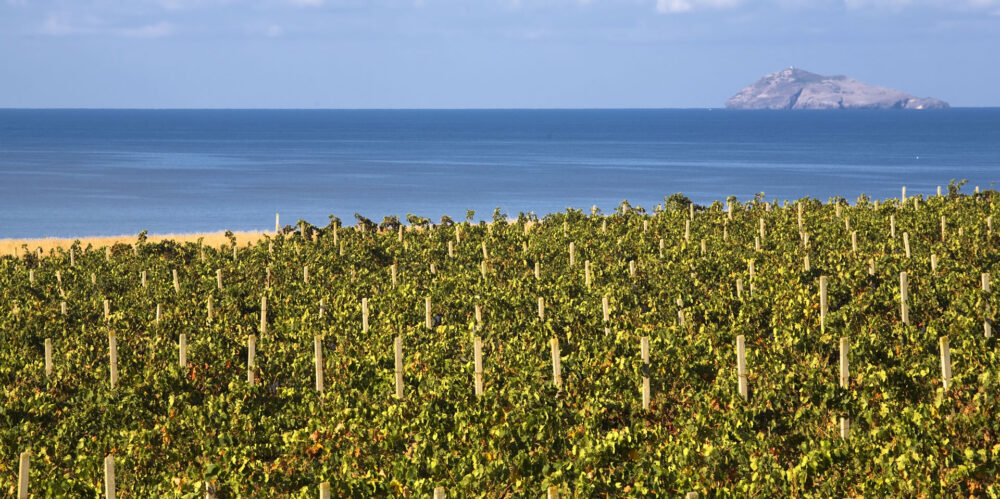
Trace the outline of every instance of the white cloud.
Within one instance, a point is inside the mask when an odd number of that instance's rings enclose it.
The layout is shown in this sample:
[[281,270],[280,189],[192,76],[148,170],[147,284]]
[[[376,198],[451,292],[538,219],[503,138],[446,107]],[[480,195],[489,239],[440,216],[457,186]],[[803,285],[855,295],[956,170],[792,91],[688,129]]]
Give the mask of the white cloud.
[[730,8],[735,7],[741,4],[743,0],[657,0],[656,7],[657,11],[663,13],[681,13],[703,8],[718,9]]
[[145,38],[156,38],[169,35],[173,32],[173,28],[171,24],[167,22],[160,22],[158,23],[135,27],[120,28],[116,31],[122,36]]
[[39,31],[43,34],[53,36],[94,35],[131,37],[140,38],[156,38],[170,35],[173,31],[173,26],[165,21],[152,24],[136,26],[110,26],[103,19],[90,15],[83,17],[73,17],[65,13],[55,13],[48,16],[43,23]]

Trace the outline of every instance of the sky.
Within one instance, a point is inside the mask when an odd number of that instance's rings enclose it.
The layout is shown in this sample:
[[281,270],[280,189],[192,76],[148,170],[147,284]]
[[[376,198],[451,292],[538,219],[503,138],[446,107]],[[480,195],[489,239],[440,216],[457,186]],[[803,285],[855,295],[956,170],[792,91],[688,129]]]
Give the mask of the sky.
[[734,93],[764,75],[792,65],[821,74],[845,74],[865,82],[895,88],[922,97],[937,97],[957,106],[1000,106],[1000,0],[0,0],[0,107],[145,108],[683,108],[720,107]]

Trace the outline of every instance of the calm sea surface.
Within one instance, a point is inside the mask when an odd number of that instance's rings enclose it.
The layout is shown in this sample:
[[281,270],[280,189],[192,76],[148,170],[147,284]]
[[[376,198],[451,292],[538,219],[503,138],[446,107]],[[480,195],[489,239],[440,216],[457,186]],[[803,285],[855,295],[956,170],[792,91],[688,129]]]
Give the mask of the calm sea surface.
[[0,237],[71,236],[230,230],[272,229],[276,210],[286,225],[301,219],[325,226],[331,213],[353,225],[355,211],[379,222],[384,215],[413,213],[437,220],[443,213],[463,220],[467,209],[476,210],[476,218],[490,218],[495,207],[512,216],[531,211],[541,215],[569,207],[588,208],[594,203],[608,213],[623,200],[650,208],[671,193],[682,192],[702,204],[733,195],[744,201],[763,191],[768,199],[842,196],[852,201],[860,194],[895,198],[904,184],[910,193],[930,193],[953,178],[969,179],[966,189],[1000,180],[1000,109],[957,109],[942,111],[729,112],[718,110],[273,110],[0,110]]

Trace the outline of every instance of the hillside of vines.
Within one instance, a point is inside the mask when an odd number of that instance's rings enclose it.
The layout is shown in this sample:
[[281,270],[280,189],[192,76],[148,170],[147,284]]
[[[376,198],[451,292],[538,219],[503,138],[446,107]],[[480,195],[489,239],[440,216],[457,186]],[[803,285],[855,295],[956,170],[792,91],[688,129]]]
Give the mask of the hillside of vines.
[[428,497],[439,487],[449,497],[543,497],[550,489],[568,497],[700,494],[704,496],[1000,496],[1000,360],[992,322],[999,304],[988,280],[1000,278],[1000,235],[992,227],[1000,196],[993,190],[965,194],[954,184],[943,194],[879,200],[726,200],[699,207],[677,193],[650,210],[623,203],[612,213],[573,209],[541,216],[495,212],[490,223],[419,218],[342,221],[288,225],[250,245],[151,242],[141,233],[132,244],[40,250],[26,246],[0,263],[0,494],[17,497],[20,455],[31,456],[27,481],[31,496],[99,497],[105,493],[106,458],[112,455],[120,497],[316,497],[325,482],[334,497]]

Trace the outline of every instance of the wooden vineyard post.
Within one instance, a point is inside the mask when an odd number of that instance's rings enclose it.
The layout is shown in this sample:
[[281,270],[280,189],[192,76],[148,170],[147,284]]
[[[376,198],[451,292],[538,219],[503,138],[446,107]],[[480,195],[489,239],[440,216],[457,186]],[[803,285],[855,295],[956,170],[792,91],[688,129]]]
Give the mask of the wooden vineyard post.
[[683,310],[683,302],[681,298],[677,296],[676,300],[676,304],[678,308],[678,324],[682,326],[685,325],[685,318]]
[[433,499],[445,499],[446,496],[444,487],[435,487],[433,495]]
[[942,196],[942,190],[940,185],[938,185],[937,188],[937,196],[940,197]]
[[585,263],[585,284],[588,289],[592,288],[591,287],[591,275],[590,260],[586,260]]
[[61,301],[60,304],[60,309],[61,315],[67,315],[67,305],[65,301]]
[[331,495],[329,482],[321,482],[319,489],[319,499],[330,499]]
[[932,273],[936,273],[938,260],[936,254],[932,254],[930,260],[931,269]]
[[820,304],[821,326],[821,331],[825,331],[825,318],[827,314],[828,309],[827,296],[827,276],[824,275],[820,277],[819,285],[820,289]]
[[456,239],[456,244],[461,244],[461,227],[459,226],[460,227],[456,227],[456,233],[455,231]]
[[550,340],[551,348],[551,352],[553,376],[553,382],[557,388],[561,388],[562,381],[561,370],[561,359],[558,338],[553,338]]
[[395,287],[397,286],[397,265],[398,264],[394,263],[391,266],[391,278],[392,286]]
[[476,323],[476,330],[482,330],[482,308],[477,302],[474,306],[474,310]]
[[737,278],[736,284],[737,294],[737,298],[742,298],[743,290],[743,283],[742,278]]
[[905,202],[906,198],[906,186],[902,186],[901,196],[900,201],[900,205]]
[[260,321],[259,332],[262,334],[266,333],[267,329],[267,303],[266,296],[262,296],[261,300],[260,315]]
[[179,367],[183,369],[187,367],[187,339],[185,333],[181,333],[179,336]]
[[453,243],[450,239],[448,242],[448,254],[449,258],[454,258],[454,250]]
[[[487,279],[487,265],[486,260],[482,260],[481,263],[480,267],[481,275],[484,281],[488,280]],[[433,269],[433,263],[432,265],[431,263],[432,267]]]
[[116,491],[115,462],[113,454],[109,454],[104,460],[105,468],[105,496],[110,499],[115,498],[116,496]]
[[841,216],[841,206],[839,202],[835,204],[835,214],[836,218],[840,218]]
[[482,250],[483,260],[487,260],[489,259],[489,255],[487,249],[486,243],[484,240],[481,244]]
[[425,324],[428,329],[433,329],[431,298],[429,296],[425,298]]
[[602,229],[601,227],[602,234],[606,234],[607,232],[607,223],[606,219],[603,219],[602,222]]
[[630,260],[629,263],[629,271],[630,277],[635,277],[636,271],[636,264],[634,260]]
[[649,225],[648,220],[643,220],[643,233],[648,232],[648,229]]
[[700,241],[700,246],[702,256],[707,254],[707,249],[706,242],[704,238],[703,237]]
[[158,303],[156,307],[155,318],[156,325],[157,324],[159,324],[161,317],[162,312],[162,308],[161,304]]
[[47,378],[51,376],[53,367],[52,354],[52,342],[51,338],[46,338],[44,342],[44,354],[45,370],[45,374]]
[[840,417],[840,437],[845,440],[849,438],[850,434],[850,419],[845,417]]
[[278,212],[276,212],[275,217],[275,234],[279,234],[280,232],[280,216]]
[[214,316],[214,303],[213,298],[210,294],[207,299],[207,319],[208,323],[212,323]]
[[904,232],[903,235],[903,239],[906,258],[910,258],[911,256],[910,246],[909,241],[908,232]]
[[103,302],[104,318],[106,321],[110,319],[110,304],[109,300],[105,299]]
[[315,371],[315,383],[316,391],[320,393],[324,392],[324,383],[323,360],[322,344],[321,337],[318,335],[314,337],[314,349]]
[[804,231],[803,214],[803,205],[799,202],[797,205],[797,221],[798,229],[800,233]]
[[71,267],[75,267],[75,249],[70,248],[70,265]]
[[748,400],[748,389],[747,368],[745,354],[745,339],[744,335],[737,335],[737,364],[739,383],[738,387],[740,395],[744,398],[745,401]]
[[62,278],[61,271],[58,271],[57,269],[56,274],[57,281],[60,286],[64,283],[62,283]]
[[534,264],[534,275],[536,280],[540,280],[540,262],[536,260]]
[[368,298],[363,296],[361,306],[362,304],[362,328],[363,332],[369,332],[369,313]]
[[811,266],[810,259],[808,254],[805,254],[803,260],[803,267],[805,272],[810,272],[811,270]]
[[180,291],[179,281],[177,271],[176,269],[172,269],[173,285],[175,292],[175,293],[179,293]]
[[257,337],[251,334],[247,338],[247,349],[248,353],[247,362],[247,383],[251,386],[255,384],[255,363],[256,345]]
[[145,270],[141,271],[141,285],[144,289],[147,285],[147,273]]
[[689,219],[692,220],[694,219],[694,207],[693,203],[689,203]]
[[110,385],[112,389],[115,389],[118,381],[118,366],[117,343],[117,339],[115,333],[112,331],[108,333],[109,345],[110,371]]
[[29,269],[29,283],[32,283],[32,285],[35,281],[35,276],[34,271],[33,269]]
[[559,488],[558,486],[550,486],[547,490],[547,495],[546,499],[559,499],[560,495]]
[[399,399],[403,399],[403,369],[402,346],[402,336],[396,336],[394,340],[394,354],[395,376],[395,396]]
[[319,317],[322,318],[325,316],[325,299],[321,298],[319,302]]
[[91,279],[92,285],[97,285],[97,282],[96,273],[91,272]]
[[649,410],[650,402],[650,383],[649,374],[650,370],[649,351],[649,337],[644,335],[641,339],[641,346],[642,370],[643,377],[642,380],[642,404],[644,410]]
[[851,236],[852,252],[857,253],[858,249],[857,248],[857,233],[856,231],[852,231]]
[[900,305],[901,305],[900,311],[901,315],[901,319],[904,324],[909,325],[908,302],[908,276],[906,272],[901,272],[899,277],[900,281],[901,301]]
[[572,268],[575,264],[575,244],[572,240],[569,244],[569,264]]
[[685,240],[686,242],[690,242],[690,220],[686,220],[685,223]]
[[842,388],[848,388],[849,384],[849,359],[848,355],[849,351],[849,347],[848,338],[842,336],[840,340],[839,365],[840,369],[839,376],[839,383]]
[[234,261],[235,263],[238,259],[238,248],[235,244],[232,249],[233,262]]
[[940,223],[941,241],[944,242],[946,238],[946,219],[944,215],[943,214],[940,218]]
[[665,244],[664,239],[660,238],[658,243],[659,255],[662,258],[664,256]]
[[868,271],[869,275],[874,276],[875,274],[875,263],[873,258],[868,260],[868,264],[869,263]]
[[765,222],[763,218],[759,218],[759,238],[762,243],[765,239]]
[[216,270],[216,275],[217,287],[220,291],[223,290],[222,269],[221,271],[221,268]]
[[[992,327],[990,321],[990,308],[988,302],[983,324],[984,328],[984,336],[988,338],[992,337]],[[991,292],[990,273],[982,273],[981,278],[981,285],[983,292],[987,294]]]
[[603,322],[608,324],[609,320],[609,298],[607,294],[602,297],[602,312]]
[[29,496],[29,483],[30,461],[30,451],[23,451],[19,457],[19,467],[18,490],[18,499],[27,499]]
[[306,266],[303,266],[303,283],[308,284],[309,280],[309,268],[306,264]]
[[896,236],[896,228],[895,219],[894,215],[890,215],[890,234],[891,238],[895,238]]
[[950,354],[949,341],[947,336],[942,336],[939,340],[940,347],[941,367],[942,381],[944,390],[948,390],[950,386],[952,375]]
[[545,321],[545,307],[544,298],[542,297],[538,297],[538,316],[541,321]]
[[483,392],[483,377],[482,354],[482,344],[480,336],[476,336],[474,339],[474,385],[475,395],[478,397],[482,396]]
[[986,221],[987,222],[988,236],[989,237],[993,236],[992,235],[992,216],[989,216]]

